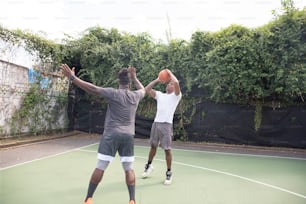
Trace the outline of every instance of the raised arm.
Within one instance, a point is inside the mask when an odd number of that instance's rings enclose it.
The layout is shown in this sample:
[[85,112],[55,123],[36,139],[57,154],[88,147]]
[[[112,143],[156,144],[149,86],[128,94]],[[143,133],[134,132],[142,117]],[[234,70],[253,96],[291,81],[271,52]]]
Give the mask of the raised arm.
[[173,82],[175,90],[174,91],[175,95],[179,95],[181,92],[180,85],[178,80],[174,74],[168,69],[167,70],[170,75],[171,81]]
[[156,94],[156,92],[153,88],[156,84],[160,82],[159,78],[156,78],[156,79],[150,82],[145,88],[146,93],[152,97],[155,98]]
[[59,67],[62,69],[63,73],[70,81],[71,82],[75,85],[87,92],[91,94],[98,95],[100,94],[102,88],[92,84],[92,83],[87,82],[75,76],[74,68],[71,69],[67,64],[63,64]]
[[136,68],[134,67],[129,67],[128,70],[130,74],[130,77],[134,84],[137,90],[142,89],[144,89],[144,87],[142,83],[138,80],[136,73]]

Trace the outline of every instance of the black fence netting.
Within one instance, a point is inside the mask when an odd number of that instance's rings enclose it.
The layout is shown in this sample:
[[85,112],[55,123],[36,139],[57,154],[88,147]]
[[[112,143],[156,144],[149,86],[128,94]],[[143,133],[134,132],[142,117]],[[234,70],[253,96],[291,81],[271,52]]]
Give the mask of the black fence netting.
[[257,131],[255,129],[255,124],[254,120],[255,110],[254,106],[243,106],[228,104],[218,104],[210,102],[204,102],[197,105],[195,114],[192,119],[192,123],[186,127],[185,126],[188,135],[188,139],[192,141],[199,141],[216,142],[234,144],[256,145],[267,146],[279,146],[305,148],[306,146],[306,106],[273,109],[271,108],[263,108],[261,114],[261,123]]
[[[211,102],[204,102],[197,104],[195,113],[191,119],[191,123],[185,125],[184,129],[187,141],[202,142],[210,142],[232,144],[257,145],[264,146],[290,147],[299,148],[306,148],[306,106],[300,106],[274,109],[262,107],[261,122],[256,132],[254,120],[255,106],[245,106],[230,104],[218,104]],[[85,99],[78,100],[74,99],[69,101],[74,104],[69,106],[68,112],[70,123],[70,128],[92,133],[102,133],[105,116],[105,110],[101,107]],[[137,114],[136,119],[136,133],[135,137],[142,138],[149,138],[153,118],[147,118]],[[180,135],[174,135],[174,138],[180,138]],[[174,123],[179,123],[175,117]]]

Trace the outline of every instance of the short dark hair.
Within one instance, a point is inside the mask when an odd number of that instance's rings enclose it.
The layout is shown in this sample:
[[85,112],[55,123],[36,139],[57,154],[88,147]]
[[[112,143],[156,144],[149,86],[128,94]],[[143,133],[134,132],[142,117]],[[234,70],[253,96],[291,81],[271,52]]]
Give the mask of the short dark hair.
[[123,68],[119,71],[118,76],[120,86],[121,85],[127,85],[131,82],[130,81],[128,73],[128,69],[127,68]]

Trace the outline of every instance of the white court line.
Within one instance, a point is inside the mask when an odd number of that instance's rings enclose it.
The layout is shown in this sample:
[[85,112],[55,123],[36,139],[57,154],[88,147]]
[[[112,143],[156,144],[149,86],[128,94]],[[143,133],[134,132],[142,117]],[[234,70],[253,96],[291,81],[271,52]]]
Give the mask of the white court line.
[[[181,162],[173,161],[172,163],[183,166],[199,169],[213,172],[229,176],[237,178],[248,181],[252,183],[260,184],[261,185],[278,190],[284,192],[300,197],[306,199],[306,196],[283,188],[266,183],[260,181],[245,177],[230,173],[229,172],[221,171],[213,169],[200,166],[193,165]],[[80,151],[85,152],[91,152],[93,153],[95,151],[87,150],[81,150],[80,148]],[[154,160],[162,162],[165,162],[165,160],[161,159],[154,159]],[[147,157],[135,156],[136,158],[147,159]],[[190,151],[192,151],[191,149]]]
[[[262,155],[244,154],[234,153],[218,152],[210,151],[192,150],[188,150],[172,148],[173,150],[191,152],[199,152],[212,154],[231,155],[246,156],[263,157],[274,158],[287,159],[306,160],[306,157],[305,159],[303,158],[285,157],[275,156]],[[0,171],[22,165],[37,161],[45,159],[54,157],[67,153],[75,151],[80,150],[85,152],[87,150],[83,150],[81,149],[85,148],[99,144],[100,143],[94,143],[89,145],[88,145],[81,147],[80,147],[63,152],[57,154],[51,155],[37,159],[32,160],[16,164],[11,166],[0,168]],[[138,146],[138,145],[136,146],[142,148],[146,148],[148,149],[150,147],[144,146]],[[90,152],[95,152],[93,151],[87,151]]]
[[75,148],[70,150],[55,154],[43,157],[37,159],[31,160],[24,162],[13,165],[6,167],[0,168],[0,171],[8,169],[19,166],[23,165],[37,161],[43,160],[46,159],[51,158],[62,155],[68,153],[81,150],[81,148],[84,148],[92,146],[98,144],[96,143],[94,144],[92,144],[81,147]]
[[[173,161],[172,163],[179,165],[184,166],[190,167],[203,170],[209,171],[217,173],[222,174],[233,177],[248,181],[254,183],[255,183],[268,187],[282,191],[299,197],[306,199],[306,196],[280,187],[269,184],[252,179],[234,174],[228,172],[222,171],[217,170],[208,168],[205,167],[188,164],[181,162]],[[143,159],[147,160],[147,157],[143,157],[135,156],[135,157]],[[161,162],[165,162],[165,160],[159,159],[153,159]]]
[[[173,148],[171,149],[176,151],[191,152],[196,152],[201,153],[216,154],[225,155],[242,156],[258,157],[269,158],[285,159],[300,160],[305,160],[306,162],[306,158],[293,157],[281,156],[277,156],[267,155],[257,154],[239,153],[234,153],[222,152],[216,151],[198,150],[191,150],[183,149]],[[136,147],[145,148],[149,148],[151,147],[143,146],[138,146]]]
[[[193,150],[179,149],[173,148],[171,149],[176,151],[191,152],[201,153],[216,154],[225,155],[242,156],[256,157],[269,158],[284,159],[301,160],[305,160],[306,162],[306,158],[289,157],[283,156],[278,156],[266,155],[262,155],[242,153],[235,153],[217,152],[213,151],[197,150]],[[143,146],[137,146],[137,147],[149,149],[151,147]],[[94,151],[88,150],[84,150],[80,149],[80,151],[88,152],[92,152]]]
[[[234,174],[227,172],[217,170],[199,166],[184,163],[180,162],[173,161],[173,163],[178,165],[190,167],[199,169],[213,172],[223,174],[229,176],[235,177],[240,179],[266,186],[275,189],[294,195],[302,198],[306,199],[306,196],[280,187],[269,184],[252,179]],[[7,167],[1,168],[0,167],[0,171],[3,170],[26,164],[37,161],[49,158],[52,158],[57,156],[75,151],[87,152],[96,153],[96,151],[89,150],[85,150],[81,149],[95,145],[99,143],[94,143],[96,144],[93,144],[77,148],[71,150],[56,154],[48,156],[33,160],[21,163]],[[136,158],[147,159],[146,157],[135,156]],[[159,159],[153,159],[161,162],[165,162],[165,160]],[[245,155],[243,154],[236,154],[239,155]],[[182,149],[175,149],[177,150],[181,150]],[[191,151],[193,150],[189,150],[187,151]],[[194,151],[192,152],[196,152],[198,151]],[[186,151],[187,150],[182,150],[184,151]],[[143,146],[138,146],[141,147]],[[147,148],[149,147],[144,147]],[[256,156],[258,155],[253,155]]]

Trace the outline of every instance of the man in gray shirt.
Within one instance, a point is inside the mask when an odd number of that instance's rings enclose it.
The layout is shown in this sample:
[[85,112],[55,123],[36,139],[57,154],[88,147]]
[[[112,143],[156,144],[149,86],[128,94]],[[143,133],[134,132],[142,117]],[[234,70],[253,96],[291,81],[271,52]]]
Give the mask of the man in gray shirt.
[[[129,204],[135,204],[135,174],[133,169],[134,153],[135,118],[136,112],[139,102],[145,95],[145,90],[143,86],[136,76],[136,71],[135,67],[123,68],[118,72],[119,85],[119,89],[98,87],[75,76],[74,72],[74,68],[70,69],[69,65],[63,64],[61,68],[65,76],[75,85],[89,93],[105,98],[107,100],[108,104],[105,121],[103,135],[99,144],[97,165],[93,172],[89,183],[87,195],[83,204],[92,204],[93,202],[92,197],[98,185],[102,179],[104,172],[110,163],[114,158],[117,151],[120,156],[120,158],[124,170],[130,199]],[[130,80],[132,80],[137,90],[132,92],[130,89]]]

